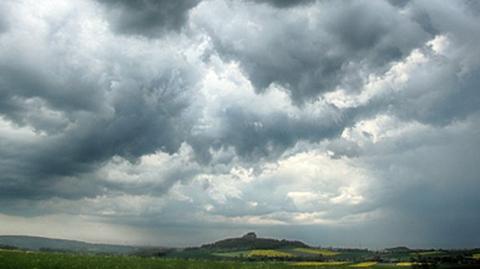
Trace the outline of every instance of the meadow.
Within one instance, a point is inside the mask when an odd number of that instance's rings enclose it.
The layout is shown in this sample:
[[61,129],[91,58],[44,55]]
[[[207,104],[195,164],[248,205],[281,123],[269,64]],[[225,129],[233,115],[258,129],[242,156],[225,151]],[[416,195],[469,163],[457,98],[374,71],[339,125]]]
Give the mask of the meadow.
[[251,250],[239,251],[225,252],[213,253],[214,256],[230,258],[259,258],[263,257],[272,258],[281,258],[306,257],[316,257],[320,256],[327,257],[332,257],[340,254],[341,253],[327,249],[305,248],[295,248],[291,249],[282,249],[278,250],[268,249],[263,249]]
[[[0,268],[5,269],[106,269],[208,269],[277,269],[300,268],[352,268],[356,265],[343,262],[284,262],[275,262],[271,261],[266,262],[217,261],[209,260],[174,259],[162,258],[144,258],[133,256],[111,256],[79,254],[51,253],[10,250],[0,250]],[[385,265],[381,266],[365,266],[372,268],[401,268],[394,265],[388,266]],[[363,264],[358,264],[364,267]]]
[[282,263],[264,262],[244,262],[222,261],[200,260],[174,259],[150,258],[144,258],[132,256],[114,256],[92,255],[69,254],[55,253],[32,252],[14,251],[0,251],[0,268],[5,269],[232,269],[236,268],[243,269],[272,269],[276,268],[280,269],[287,268],[291,268],[287,265]]
[[[222,260],[194,259],[183,259],[143,257],[123,255],[74,254],[66,253],[36,252],[16,250],[0,250],[0,268],[3,269],[287,269],[312,268],[335,269],[351,269],[358,268],[381,269],[395,269],[416,268],[415,264],[410,262],[393,263],[361,262],[329,261],[325,262],[306,261],[302,262],[256,261]],[[464,265],[442,265],[435,267],[440,269],[461,268],[477,268],[479,267]],[[280,255],[277,253],[264,251],[264,255]]]
[[296,252],[314,255],[319,255],[328,257],[331,256],[335,256],[341,253],[327,249],[323,249],[307,248],[294,248],[296,249],[292,249]]

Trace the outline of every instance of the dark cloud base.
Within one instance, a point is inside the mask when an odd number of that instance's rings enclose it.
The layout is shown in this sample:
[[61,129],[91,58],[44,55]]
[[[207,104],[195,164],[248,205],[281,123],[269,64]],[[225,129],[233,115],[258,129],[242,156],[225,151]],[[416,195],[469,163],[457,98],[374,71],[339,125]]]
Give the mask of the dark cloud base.
[[309,4],[315,2],[315,0],[249,0],[259,3],[267,3],[276,7],[285,8],[301,5]]
[[129,0],[96,0],[106,5],[112,28],[119,33],[126,34],[140,35],[153,38],[162,36],[170,31],[177,31],[181,29],[187,20],[189,10],[197,5],[202,0],[178,0],[174,1],[164,0],[137,0],[133,1]]

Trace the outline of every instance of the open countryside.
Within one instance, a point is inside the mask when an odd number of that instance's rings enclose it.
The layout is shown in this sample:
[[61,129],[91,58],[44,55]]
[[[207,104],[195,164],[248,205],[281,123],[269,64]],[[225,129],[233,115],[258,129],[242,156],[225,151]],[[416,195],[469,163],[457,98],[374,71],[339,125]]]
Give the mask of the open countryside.
[[[143,247],[135,247],[104,245],[93,245],[81,242],[38,238],[18,237],[0,238],[1,247],[0,254],[0,269],[26,269],[75,268],[108,269],[112,268],[121,269],[161,269],[165,268],[178,269],[231,269],[235,268],[246,269],[318,268],[341,269],[368,268],[396,268],[400,269],[407,268],[478,268],[480,264],[480,250],[429,250],[400,247],[381,250],[329,248],[312,247],[300,241],[281,240],[257,237],[255,233],[248,233],[241,237],[224,239],[197,247],[178,249]],[[36,249],[24,248],[25,244],[35,245]]]

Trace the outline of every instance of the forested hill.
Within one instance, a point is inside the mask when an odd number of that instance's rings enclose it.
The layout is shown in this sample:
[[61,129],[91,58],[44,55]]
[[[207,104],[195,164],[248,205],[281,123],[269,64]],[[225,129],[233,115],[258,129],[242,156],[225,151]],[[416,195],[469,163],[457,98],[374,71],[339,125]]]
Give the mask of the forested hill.
[[293,248],[309,248],[308,245],[300,241],[279,240],[267,238],[258,238],[255,233],[250,233],[238,238],[231,238],[218,241],[214,243],[202,245],[201,248],[208,249],[235,249],[239,250],[252,249],[270,249]]

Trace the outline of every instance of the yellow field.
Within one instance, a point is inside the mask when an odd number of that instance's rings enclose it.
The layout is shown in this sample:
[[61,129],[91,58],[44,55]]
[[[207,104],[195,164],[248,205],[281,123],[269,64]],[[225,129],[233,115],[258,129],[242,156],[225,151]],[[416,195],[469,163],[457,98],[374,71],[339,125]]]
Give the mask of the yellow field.
[[249,258],[250,257],[294,257],[294,255],[290,253],[280,251],[276,250],[253,250],[248,253]]
[[272,250],[264,249],[262,250],[238,251],[235,252],[217,253],[212,254],[216,256],[227,257],[267,257],[276,258],[288,257],[292,257],[296,256],[290,253],[277,250]]
[[479,259],[480,261],[480,253],[475,253],[477,254],[473,254],[473,258],[475,259]]
[[301,266],[312,267],[317,266],[315,267],[328,266],[338,266],[343,265],[348,263],[349,262],[337,261],[334,261],[330,262],[300,262],[292,263],[293,266]]
[[377,264],[377,262],[361,262],[361,263],[350,265],[350,267],[360,268],[364,268],[373,266]]
[[411,262],[400,262],[395,264],[397,265],[395,266],[406,267],[410,267],[416,264],[417,263]]
[[299,252],[303,253],[316,255],[329,256],[334,256],[340,254],[339,252],[331,251],[333,250],[323,249],[317,249],[301,248],[297,248],[293,250]]

